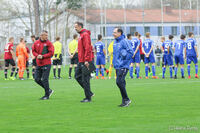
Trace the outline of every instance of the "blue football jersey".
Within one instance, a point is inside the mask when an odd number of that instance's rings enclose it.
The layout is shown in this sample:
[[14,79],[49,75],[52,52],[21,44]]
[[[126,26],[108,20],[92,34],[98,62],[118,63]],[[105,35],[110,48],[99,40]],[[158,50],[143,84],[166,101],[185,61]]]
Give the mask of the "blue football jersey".
[[[135,52],[137,48],[140,44],[140,40],[138,38],[134,37],[131,41],[132,43],[132,47],[134,52]],[[141,54],[140,53],[139,48],[136,54],[137,55]]]
[[164,54],[167,55],[168,53],[168,46],[169,48],[169,55],[172,55],[172,51],[173,43],[171,40],[169,40],[165,41],[162,45],[162,46],[164,49]]
[[97,42],[94,46],[94,47],[96,51],[96,55],[99,56],[105,56],[103,51],[105,48],[105,44],[102,42]]
[[186,55],[189,56],[196,56],[195,46],[197,46],[197,43],[195,39],[193,38],[189,38],[188,40],[187,38],[186,45]]
[[[149,39],[145,39],[142,45],[142,46],[144,49],[145,53],[149,53],[149,52],[151,49],[153,45],[153,40]],[[152,55],[153,55],[153,51],[149,54]]]
[[174,45],[175,51],[174,55],[177,56],[183,56],[183,51],[185,47],[185,41],[183,40],[179,40],[177,41],[176,41]]

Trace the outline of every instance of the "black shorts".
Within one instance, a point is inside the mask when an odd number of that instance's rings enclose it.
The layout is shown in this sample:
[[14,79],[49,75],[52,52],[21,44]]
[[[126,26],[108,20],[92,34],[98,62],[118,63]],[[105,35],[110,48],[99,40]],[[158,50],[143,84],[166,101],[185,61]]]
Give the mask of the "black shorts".
[[62,65],[62,60],[58,59],[54,60],[53,61],[53,65]]
[[30,67],[29,66],[29,61],[26,61],[26,68]]
[[143,60],[144,63],[144,54],[140,54],[140,59]]
[[9,67],[9,64],[13,65],[11,66],[16,66],[15,61],[12,59],[5,59],[5,67]]
[[36,59],[33,59],[32,62],[32,66],[37,66]]
[[76,53],[71,60],[71,64],[78,64],[78,53]]

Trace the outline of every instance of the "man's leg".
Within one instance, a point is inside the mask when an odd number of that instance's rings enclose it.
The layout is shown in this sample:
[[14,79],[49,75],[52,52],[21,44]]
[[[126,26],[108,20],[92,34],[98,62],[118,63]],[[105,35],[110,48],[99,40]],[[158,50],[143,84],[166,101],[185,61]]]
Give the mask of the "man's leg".
[[60,73],[61,75],[61,65],[58,65],[58,78],[61,78]]
[[129,73],[131,78],[133,78],[133,67],[134,63],[132,63],[130,64]]
[[116,70],[117,72],[117,76],[116,83],[120,90],[122,98],[123,103],[124,102],[129,100],[126,90],[126,83],[125,78],[128,71],[127,69],[120,69]]
[[73,64],[70,64],[69,71],[69,79],[71,79],[71,75],[73,66]]
[[136,63],[136,70],[137,78],[140,78],[139,74],[140,72],[140,63]]
[[55,61],[54,59],[53,70],[54,79],[56,79],[56,66],[58,65],[55,65]]
[[44,88],[43,84],[41,78],[42,80],[42,67],[38,66],[37,66],[35,72],[35,82],[43,88]]
[[50,92],[49,83],[49,77],[51,66],[52,65],[45,65],[47,66],[43,66],[42,69],[42,80],[41,81],[43,85],[43,87],[45,91],[45,96],[49,96]]
[[148,77],[148,71],[149,67],[148,63],[146,64],[145,65],[145,73],[147,79]]
[[17,78],[17,75],[19,71],[19,70],[18,66],[15,72],[15,78]]

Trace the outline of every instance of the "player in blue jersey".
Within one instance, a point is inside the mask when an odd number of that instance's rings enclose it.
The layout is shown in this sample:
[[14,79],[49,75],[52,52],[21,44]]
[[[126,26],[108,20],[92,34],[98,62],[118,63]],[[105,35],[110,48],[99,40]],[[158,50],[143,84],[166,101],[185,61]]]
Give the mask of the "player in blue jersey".
[[146,79],[148,79],[148,73],[149,63],[153,64],[152,65],[152,71],[153,75],[152,77],[153,79],[157,79],[159,77],[155,76],[156,69],[155,71],[155,59],[153,49],[154,45],[153,47],[153,42],[150,38],[150,34],[148,31],[146,34],[146,38],[143,43],[142,48],[143,51],[145,55],[145,59],[144,61],[145,65],[145,69]]
[[174,45],[174,57],[176,66],[175,67],[175,74],[174,78],[177,79],[178,64],[179,65],[180,63],[181,68],[181,72],[182,78],[186,78],[184,76],[184,57],[183,53],[185,46],[185,40],[186,36],[185,35],[181,35],[180,38],[181,40],[176,41]]
[[198,73],[198,62],[197,57],[198,59],[197,43],[195,39],[194,38],[194,34],[191,32],[189,32],[188,35],[189,37],[186,42],[185,52],[187,60],[187,62],[188,68],[187,66],[188,73],[188,77],[190,80],[191,76],[190,73],[190,67],[192,61],[195,65],[195,78],[199,78]]
[[105,45],[102,41],[102,35],[98,35],[98,42],[94,45],[96,56],[96,79],[98,79],[98,74],[100,66],[101,66],[101,69],[102,79],[104,79],[104,75],[105,61],[105,56],[106,52],[105,49]]
[[164,65],[162,70],[163,72],[163,77],[162,75],[163,80],[165,78],[166,66],[167,65],[169,66],[170,72],[170,78],[172,78],[173,72],[173,50],[172,52],[173,48],[172,50],[173,46],[173,42],[172,41],[174,37],[172,36],[174,35],[169,35],[169,40],[166,40],[162,45],[163,50],[164,54],[163,57],[164,61]]
[[130,77],[133,78],[133,69],[134,71],[133,67],[136,63],[136,70],[137,78],[140,79],[142,78],[139,76],[140,68],[140,50],[139,52],[140,40],[137,38],[139,38],[139,34],[140,33],[136,32],[135,31],[134,36],[131,41],[132,43],[132,47],[134,52],[131,60],[130,68],[129,73],[130,73]]

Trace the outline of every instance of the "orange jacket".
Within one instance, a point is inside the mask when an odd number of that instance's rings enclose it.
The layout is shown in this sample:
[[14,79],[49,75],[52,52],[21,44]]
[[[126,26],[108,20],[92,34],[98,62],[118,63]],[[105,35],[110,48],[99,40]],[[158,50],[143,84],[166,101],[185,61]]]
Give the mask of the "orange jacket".
[[21,58],[25,58],[25,59],[29,58],[25,45],[22,43],[21,43],[17,46],[16,51],[16,56]]

